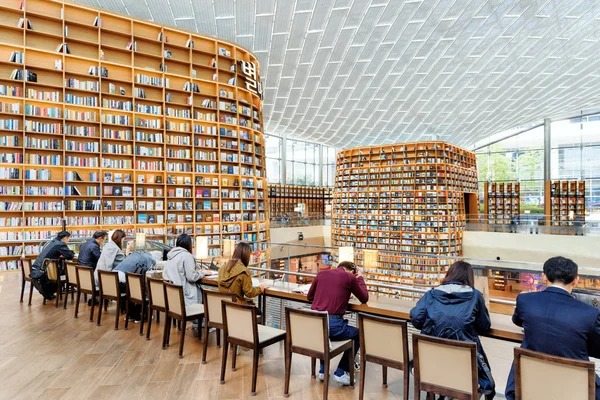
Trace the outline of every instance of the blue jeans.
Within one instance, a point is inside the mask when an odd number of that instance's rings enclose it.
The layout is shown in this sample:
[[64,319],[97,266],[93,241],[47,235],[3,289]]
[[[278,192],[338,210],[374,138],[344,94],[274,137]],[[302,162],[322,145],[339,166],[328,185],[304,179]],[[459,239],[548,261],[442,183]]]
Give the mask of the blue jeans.
[[[333,341],[341,341],[351,339],[354,341],[354,357],[359,347],[359,331],[356,327],[349,326],[347,321],[340,317],[330,315],[329,320],[329,338]],[[340,376],[345,372],[349,372],[350,358],[349,351],[345,351],[342,357],[335,372],[335,375]],[[324,373],[324,364],[323,360],[320,360],[320,373]]]

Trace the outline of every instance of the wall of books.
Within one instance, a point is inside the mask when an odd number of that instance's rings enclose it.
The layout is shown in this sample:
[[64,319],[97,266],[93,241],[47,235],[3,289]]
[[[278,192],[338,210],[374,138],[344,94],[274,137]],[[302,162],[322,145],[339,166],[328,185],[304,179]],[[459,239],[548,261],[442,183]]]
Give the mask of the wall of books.
[[[452,259],[438,256],[457,256],[461,255],[462,237],[466,219],[465,208],[476,209],[478,188],[475,154],[443,142],[424,142],[352,149],[338,152],[333,204],[332,241],[334,247],[345,246],[376,251],[374,259],[368,262],[362,259],[363,252],[359,253],[358,264],[365,267],[365,275],[369,283],[385,283],[392,282],[406,286],[407,290],[382,290],[391,296],[407,299],[418,298],[419,294],[410,290],[410,287],[428,287],[438,285]],[[378,290],[370,285],[370,290]]]
[[582,226],[585,222],[585,181],[570,180],[559,180],[546,182],[545,214],[549,216],[551,226]]
[[484,210],[488,224],[499,224],[508,225],[520,215],[520,184],[517,182],[484,182]]
[[[286,218],[296,218],[302,216],[303,218],[318,219],[330,218],[331,214],[331,206],[333,195],[333,188],[327,187],[316,187],[285,185],[275,185],[269,184],[270,213],[270,219],[280,221]],[[303,204],[303,212],[296,211]]]
[[[257,60],[251,53],[235,44],[73,3],[47,0],[5,0],[0,6],[0,211],[0,269],[15,268],[17,258],[23,253],[32,256],[38,253],[40,243],[57,232],[63,221],[76,236],[86,236],[98,228],[108,229],[121,228],[131,233],[144,232],[159,239],[182,233],[209,236],[210,255],[218,255],[223,238],[261,242],[268,240],[268,228],[261,90]],[[255,244],[255,261],[266,261],[266,244]]]

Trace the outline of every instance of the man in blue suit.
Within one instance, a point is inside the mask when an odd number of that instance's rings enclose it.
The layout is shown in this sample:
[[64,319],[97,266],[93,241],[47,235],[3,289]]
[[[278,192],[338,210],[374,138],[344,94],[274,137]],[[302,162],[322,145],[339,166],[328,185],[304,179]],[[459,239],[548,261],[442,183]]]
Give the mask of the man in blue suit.
[[[515,324],[524,328],[524,337],[521,347],[535,351],[557,356],[589,361],[589,356],[600,357],[600,310],[577,300],[571,295],[572,289],[578,284],[578,266],[572,260],[562,257],[552,257],[544,263],[543,271],[549,285],[543,292],[520,294],[517,298],[515,310],[512,319]],[[514,364],[507,381],[506,398],[510,400],[515,400]],[[596,400],[600,400],[600,378],[596,375]]]

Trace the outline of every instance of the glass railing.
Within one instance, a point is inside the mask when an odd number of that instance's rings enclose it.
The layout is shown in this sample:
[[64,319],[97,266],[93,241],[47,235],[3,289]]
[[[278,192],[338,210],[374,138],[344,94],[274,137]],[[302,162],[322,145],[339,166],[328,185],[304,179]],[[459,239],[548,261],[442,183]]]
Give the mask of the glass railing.
[[574,235],[581,235],[600,236],[600,221],[587,216],[585,221],[580,221],[566,217],[564,221],[559,221],[560,225],[552,220],[551,216],[540,214],[523,214],[501,218],[490,219],[487,215],[481,214],[467,215],[466,222],[466,231],[473,231],[502,232],[507,233],[530,234]]
[[270,223],[270,227],[273,228],[299,227],[306,226],[314,226],[323,225],[328,226],[331,224],[331,220],[330,216],[324,215],[309,217],[301,217],[296,215],[294,216],[283,215],[275,217],[271,216]]

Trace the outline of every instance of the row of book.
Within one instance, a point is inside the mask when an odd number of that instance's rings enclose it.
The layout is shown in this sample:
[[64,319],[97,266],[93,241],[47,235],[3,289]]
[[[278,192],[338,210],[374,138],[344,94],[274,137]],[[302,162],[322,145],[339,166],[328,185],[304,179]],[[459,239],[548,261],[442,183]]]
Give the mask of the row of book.
[[44,150],[48,149],[53,150],[59,150],[61,145],[61,140],[57,139],[40,139],[33,137],[26,136],[25,141],[25,147],[33,149],[40,149]]
[[37,82],[37,74],[29,70],[25,69],[26,70],[20,69],[14,69],[11,73],[9,77],[9,79],[14,80],[23,80],[25,76],[27,82]]
[[62,201],[58,202],[45,201],[43,202],[24,202],[23,207],[24,211],[62,211],[64,205]]

